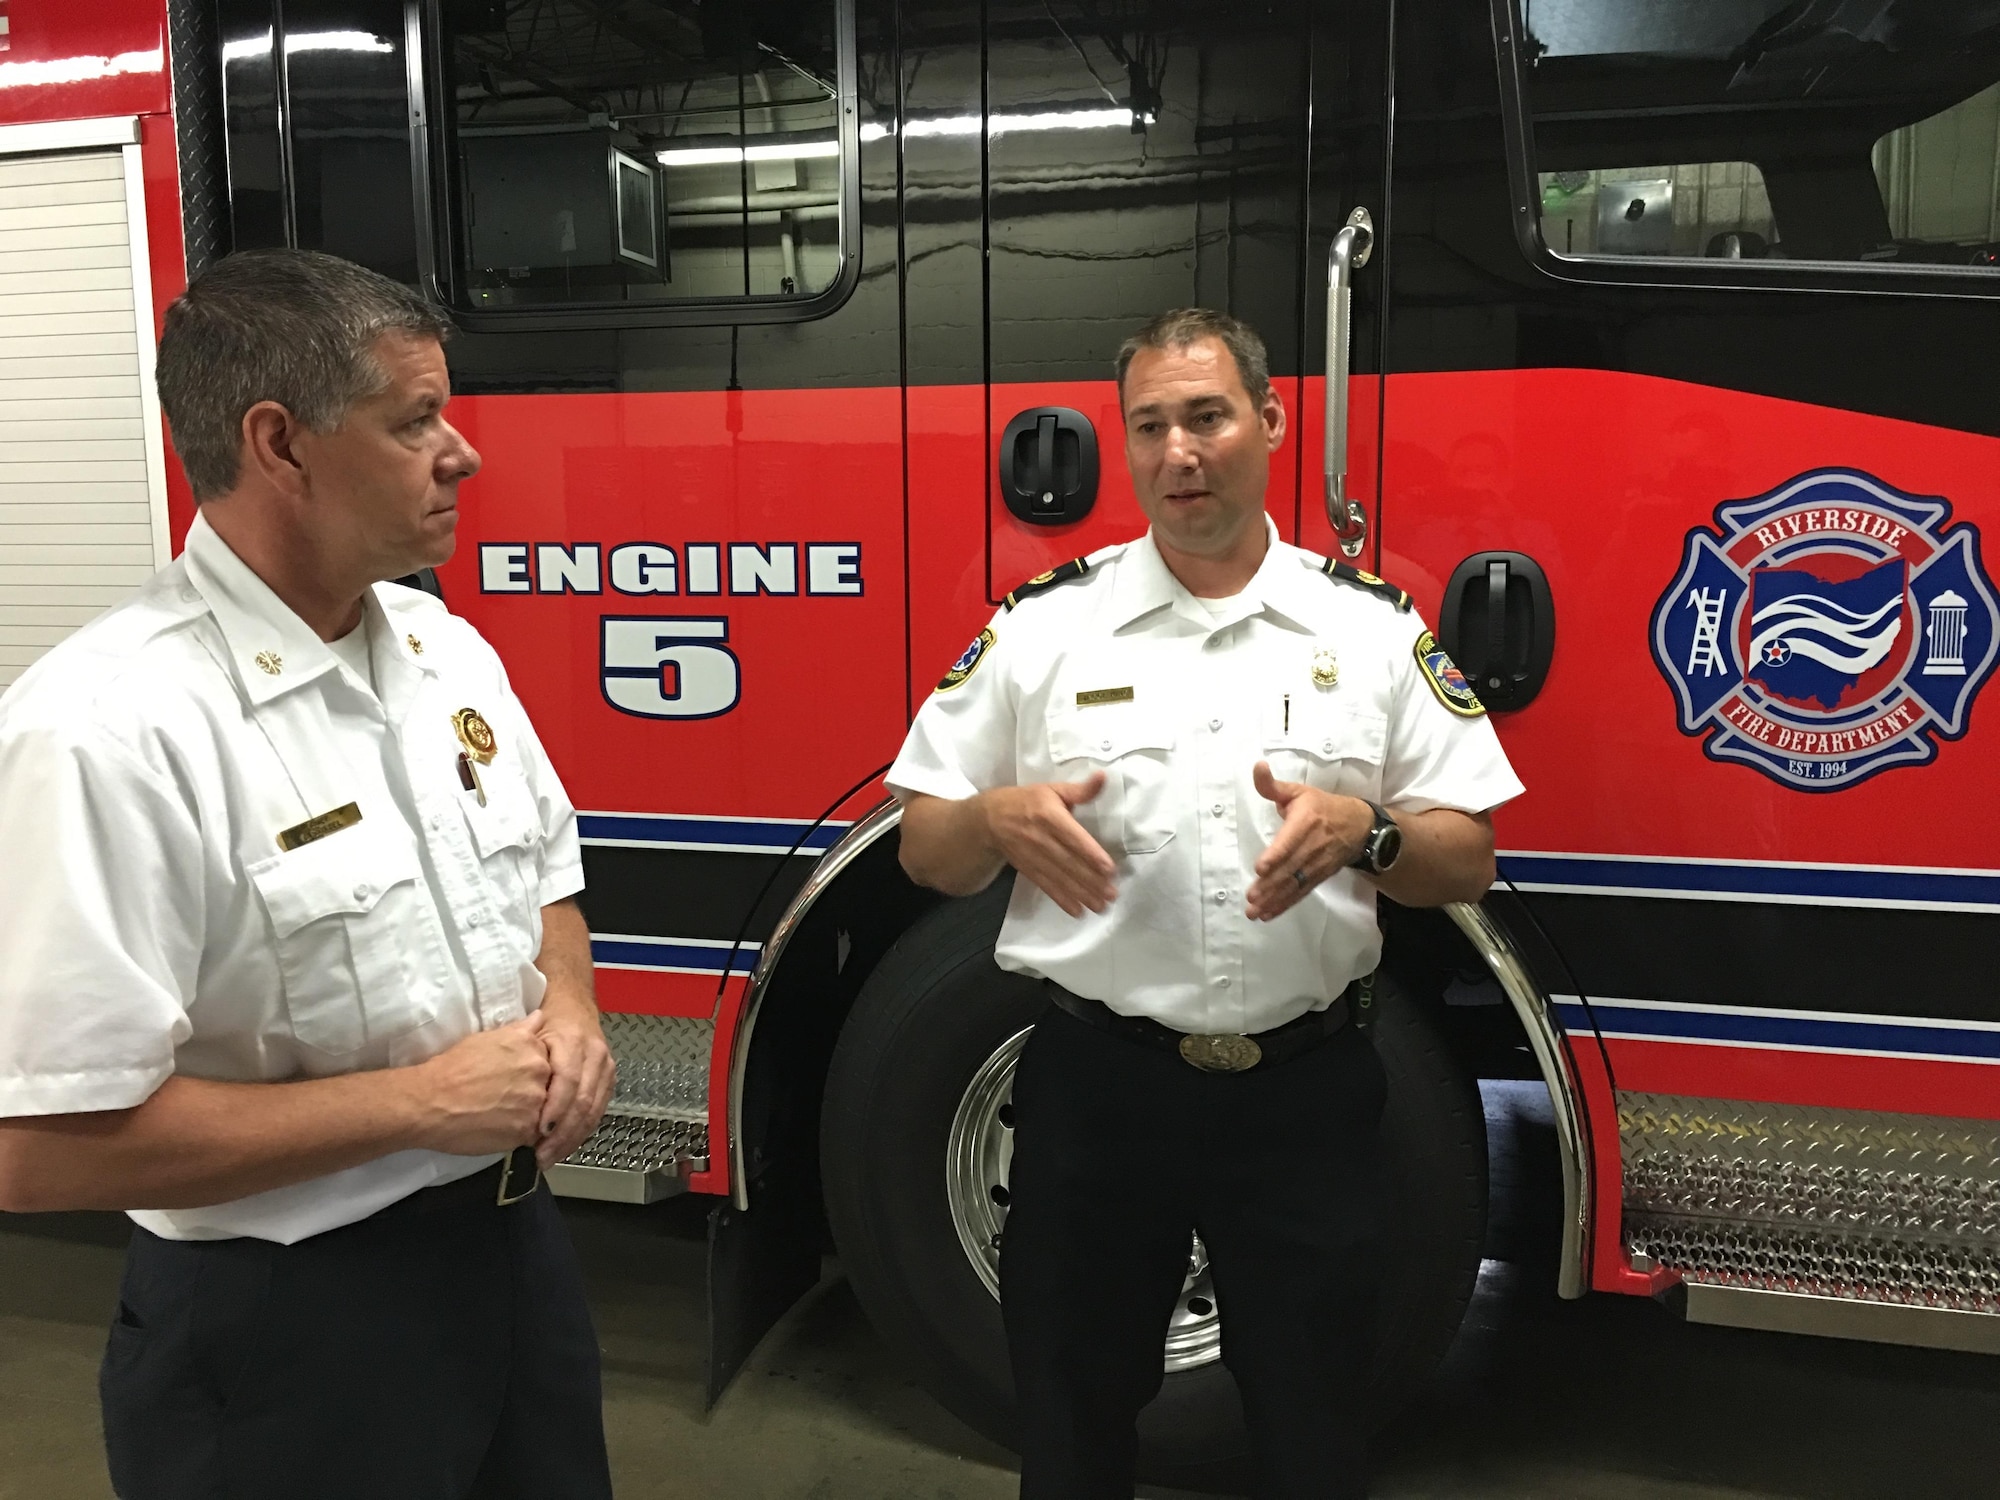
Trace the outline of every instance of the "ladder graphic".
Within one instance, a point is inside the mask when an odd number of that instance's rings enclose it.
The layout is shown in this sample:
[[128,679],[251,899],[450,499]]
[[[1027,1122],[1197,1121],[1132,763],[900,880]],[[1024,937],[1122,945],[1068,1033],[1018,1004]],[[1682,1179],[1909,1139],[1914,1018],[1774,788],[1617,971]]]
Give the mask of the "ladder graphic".
[[1727,596],[1723,588],[1694,590],[1688,597],[1688,604],[1697,611],[1692,645],[1686,669],[1688,675],[1724,675],[1727,671],[1721,652],[1719,635]]

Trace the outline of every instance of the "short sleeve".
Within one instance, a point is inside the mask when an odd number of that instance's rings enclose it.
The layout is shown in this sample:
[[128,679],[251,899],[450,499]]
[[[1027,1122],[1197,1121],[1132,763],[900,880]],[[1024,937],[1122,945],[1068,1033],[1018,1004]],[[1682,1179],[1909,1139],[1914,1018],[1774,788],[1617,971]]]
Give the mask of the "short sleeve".
[[546,906],[579,893],[585,886],[576,811],[528,715],[491,648],[480,637],[480,643],[494,663],[509,712],[517,727],[523,748],[522,762],[536,806],[542,837],[538,851],[539,905]]
[[919,710],[899,754],[885,778],[890,791],[902,802],[917,794],[959,801],[995,787],[1017,784],[1019,778],[1015,752],[1018,701],[1009,667],[1011,625],[1003,611],[968,646]]
[[131,1108],[145,1101],[174,1070],[175,1050],[192,1030],[185,1008],[198,974],[204,923],[204,865],[199,826],[168,783],[110,741],[82,739],[55,727],[0,731],[0,928],[0,1117],[61,1114]]
[[1462,676],[1420,620],[1413,615],[1398,617],[1407,626],[1394,663],[1394,689],[1382,781],[1384,804],[1419,812],[1446,807],[1468,813],[1488,812],[1525,791],[1507,758],[1491,722]]

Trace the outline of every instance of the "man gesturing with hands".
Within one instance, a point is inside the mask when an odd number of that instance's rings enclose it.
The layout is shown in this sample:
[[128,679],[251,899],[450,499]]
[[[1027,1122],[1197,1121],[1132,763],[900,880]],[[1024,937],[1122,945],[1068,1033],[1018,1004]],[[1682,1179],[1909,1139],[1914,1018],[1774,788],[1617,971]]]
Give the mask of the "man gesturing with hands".
[[429,595],[385,581],[445,562],[453,551],[459,487],[480,459],[442,414],[450,395],[441,315],[394,282],[325,255],[262,250],[217,261],[168,312],[158,365],[162,402],[200,509],[178,560],[34,665],[0,700],[0,1210],[125,1209],[136,1224],[100,1380],[111,1481],[123,1500],[240,1496],[609,1500],[596,1341],[568,1235],[538,1172],[575,1150],[607,1108],[615,1073],[594,1003],[575,814],[495,654]]
[[[1372,1323],[1383,1069],[1352,1020],[1351,998],[1381,957],[1377,893],[1417,906],[1480,898],[1495,873],[1489,811],[1521,791],[1476,697],[1393,585],[1282,543],[1263,509],[1270,458],[1285,439],[1285,415],[1255,333],[1227,315],[1194,308],[1161,315],[1127,341],[1117,361],[1128,463],[1148,533],[1051,571],[1016,590],[923,705],[887,781],[903,804],[901,861],[914,879],[952,895],[977,892],[1010,865],[1017,874],[995,956],[1003,967],[1042,979],[1052,1004],[1020,1055],[1013,1087],[1013,1152],[1000,1281],[1019,1411],[1023,1500],[1091,1500],[1132,1494],[1136,1415],[1162,1381],[1162,1343],[1187,1270],[1191,1233],[1202,1236],[1253,1445],[1258,1500],[1364,1495],[1365,1434],[1358,1422]],[[1212,1173],[1189,1169],[1221,1149],[1226,1165]]]

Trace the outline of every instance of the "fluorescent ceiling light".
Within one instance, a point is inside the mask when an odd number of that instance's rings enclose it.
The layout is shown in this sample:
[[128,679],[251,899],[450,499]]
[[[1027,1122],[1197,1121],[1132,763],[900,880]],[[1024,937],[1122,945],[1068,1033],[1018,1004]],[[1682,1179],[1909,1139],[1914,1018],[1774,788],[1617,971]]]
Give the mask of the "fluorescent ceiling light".
[[[1129,108],[1111,107],[1098,109],[997,115],[991,116],[990,135],[1020,132],[1117,127],[1129,129],[1135,117]],[[919,122],[912,122],[913,129]]]
[[826,140],[749,146],[744,148],[722,147],[664,149],[657,152],[657,159],[666,166],[691,166],[766,161],[837,157],[839,153],[838,141]]
[[[371,33],[354,30],[288,33],[285,39],[286,55],[318,51],[337,51],[363,53],[390,53],[394,48],[390,42]],[[271,48],[271,33],[267,31],[260,36],[226,42],[222,49],[223,59],[229,61],[268,55]]]
[[[1135,116],[1129,108],[1111,107],[1103,108],[993,114],[989,121],[989,135],[1078,129],[1129,128]],[[668,166],[687,166],[812,157],[836,157],[839,147],[833,140],[806,143],[751,146],[740,151],[732,147],[666,149],[658,152],[658,159]],[[980,116],[973,114],[913,118],[905,122],[902,132],[909,137],[976,137],[980,132]],[[859,136],[864,143],[886,139],[894,133],[890,127],[873,121],[860,125]],[[1153,117],[1147,116],[1141,122],[1153,124]]]
[[338,51],[385,54],[394,51],[392,43],[370,33],[350,30],[320,32],[288,33],[285,40],[285,50],[287,54],[317,51]]
[[[989,119],[988,134],[993,135],[1059,130],[1106,128],[1129,128],[1135,116],[1128,108],[1109,107],[1093,109],[993,114]],[[903,132],[907,137],[971,137],[980,134],[980,118],[976,114],[912,118],[904,123]],[[870,122],[860,127],[863,141],[884,139],[893,132],[879,123]],[[1143,123],[1152,124],[1152,117],[1142,117]]]
[[0,62],[0,88],[69,84],[130,74],[162,72],[164,65],[163,51],[157,48],[149,51],[135,51],[109,56],[99,55],[40,60]]

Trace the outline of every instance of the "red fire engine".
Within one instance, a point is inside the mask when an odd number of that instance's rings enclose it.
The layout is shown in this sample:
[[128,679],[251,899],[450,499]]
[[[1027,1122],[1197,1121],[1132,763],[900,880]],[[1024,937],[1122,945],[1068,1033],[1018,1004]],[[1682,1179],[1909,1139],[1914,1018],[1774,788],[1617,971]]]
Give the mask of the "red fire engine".
[[[1004,892],[944,903],[903,878],[880,777],[922,697],[1016,583],[1137,530],[1108,360],[1122,334],[1163,306],[1225,306],[1262,329],[1297,436],[1276,465],[1269,507],[1288,539],[1354,559],[1408,589],[1489,706],[1530,794],[1499,813],[1502,882],[1478,908],[1386,910],[1384,1052],[1401,1197],[1382,1380],[1405,1389],[1449,1343],[1477,1275],[1487,1185],[1479,1077],[1542,1079],[1552,1098],[1564,1189],[1560,1289],[1658,1295],[1709,1321],[2000,1351],[2000,827],[1993,810],[2000,614],[1984,544],[2000,514],[2000,23],[1971,0],[1841,4],[1390,0],[1216,8],[1120,0],[5,0],[0,108],[0,681],[170,555],[192,512],[149,391],[153,324],[191,271],[229,249],[290,242],[347,256],[426,289],[455,316],[453,418],[485,455],[440,591],[497,646],[581,810],[599,986],[622,1078],[607,1124],[559,1174],[565,1192],[640,1203],[680,1190],[712,1195],[712,1389],[817,1272],[826,1225],[865,1307],[946,1403],[1003,1432],[1008,1398],[994,1278],[1006,1213],[1010,1066],[1039,998],[989,960]],[[1211,1460],[1236,1442],[1198,1243],[1145,1440],[1155,1466]],[[1188,1171],[1229,1172],[1229,1141]]]

